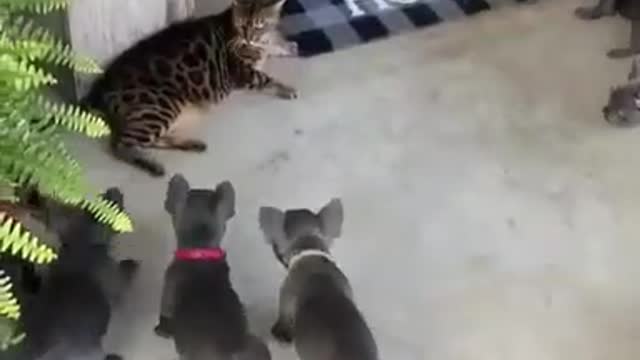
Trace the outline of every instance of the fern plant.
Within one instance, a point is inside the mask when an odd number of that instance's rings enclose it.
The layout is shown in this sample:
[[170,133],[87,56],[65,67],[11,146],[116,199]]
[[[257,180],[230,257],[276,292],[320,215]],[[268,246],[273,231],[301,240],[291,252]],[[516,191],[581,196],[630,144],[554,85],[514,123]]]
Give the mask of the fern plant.
[[[116,231],[125,232],[132,230],[131,220],[113,204],[98,197],[85,180],[82,169],[66,149],[61,135],[69,131],[92,137],[101,137],[109,134],[109,130],[103,120],[73,104],[55,103],[46,96],[46,91],[58,81],[44,66],[63,66],[77,72],[94,73],[101,72],[99,66],[89,59],[75,55],[71,48],[55,37],[47,30],[38,26],[23,16],[26,12],[39,15],[66,9],[70,0],[0,0],[0,190],[10,190],[4,195],[0,194],[0,203],[19,205],[13,195],[26,187],[36,187],[40,193],[55,200],[87,209],[101,221],[112,226]],[[41,243],[8,212],[0,206],[0,264],[3,256],[11,255],[30,262],[40,264],[53,262],[56,257],[54,250]],[[13,293],[10,279],[0,270],[0,351],[20,341],[25,335],[16,333],[16,321],[20,315],[20,306]]]

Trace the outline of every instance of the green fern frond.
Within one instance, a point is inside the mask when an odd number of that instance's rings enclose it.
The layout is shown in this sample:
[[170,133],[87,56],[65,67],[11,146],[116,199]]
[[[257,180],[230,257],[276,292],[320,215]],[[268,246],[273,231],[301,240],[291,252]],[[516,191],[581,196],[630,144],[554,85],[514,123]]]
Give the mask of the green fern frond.
[[55,11],[62,10],[68,7],[70,2],[69,0],[0,0],[0,8],[4,8],[12,12],[18,12],[27,11],[38,14],[44,14]]
[[86,199],[80,206],[93,213],[97,220],[111,225],[113,229],[119,232],[130,232],[134,229],[131,220],[127,214],[120,210],[117,204],[101,198],[91,201]]
[[83,194],[87,193],[87,186],[83,183],[82,170],[78,163],[71,158],[68,154],[59,152],[55,141],[55,135],[47,134],[51,139],[39,134],[33,134],[18,128],[13,133],[15,137],[0,135],[0,168],[4,173],[4,177],[23,186],[38,186],[44,193],[52,195],[56,198],[65,198],[72,202],[78,203],[82,201]]
[[5,22],[3,31],[8,40],[8,45],[5,45],[6,50],[32,61],[38,60],[47,62],[54,65],[65,66],[77,72],[90,73],[101,73],[102,69],[95,61],[89,58],[75,54],[71,47],[60,40],[49,31],[37,25],[32,21],[18,16]]
[[4,272],[3,270],[0,270],[0,316],[15,320],[20,317],[20,306],[17,300],[11,292],[12,286],[10,279]]
[[45,125],[34,125],[29,122],[22,121],[11,127],[11,136],[3,136],[0,128],[0,169],[4,170],[4,178],[13,183],[22,184],[22,186],[37,186],[41,193],[69,205],[80,206],[88,210],[96,216],[97,220],[109,224],[115,230],[121,232],[132,232],[132,223],[128,216],[114,204],[100,198],[93,200],[86,200],[89,191],[83,179],[81,166],[68,153],[57,135],[53,132],[55,128],[51,126],[39,133],[28,132],[28,127],[46,126],[47,121],[42,121]]
[[39,102],[43,108],[44,112],[58,125],[75,132],[82,133],[93,138],[102,137],[110,134],[110,130],[106,123],[99,117],[89,112],[83,110],[77,106],[69,104],[55,104],[42,98]]
[[66,204],[79,206],[88,210],[93,213],[97,220],[110,225],[115,230],[121,232],[131,232],[133,226],[129,217],[114,204],[101,198],[93,200],[87,200],[88,189],[84,181],[80,165],[67,153],[65,148],[55,141],[56,134],[22,134],[22,136],[15,136],[17,132],[14,128],[13,137],[3,137],[0,132],[0,169],[4,169],[4,177],[15,183],[25,186],[37,186],[43,195],[47,195]]
[[[133,228],[130,217],[115,204],[101,198],[88,196],[91,192],[85,181],[81,166],[68,152],[62,139],[62,131],[66,130],[92,137],[109,135],[109,127],[100,117],[85,111],[78,106],[55,103],[43,98],[45,87],[56,84],[57,79],[44,69],[44,65],[62,66],[77,72],[98,73],[102,71],[97,63],[90,59],[75,54],[70,46],[61,41],[48,30],[21,16],[25,12],[42,14],[67,8],[71,0],[0,0],[0,200],[13,202],[17,199],[10,192],[34,185],[42,195],[65,204],[79,207],[92,213],[98,221],[110,225],[115,231],[128,232]],[[5,254],[12,254],[32,263],[46,263],[55,260],[56,254],[52,249],[43,244],[8,213],[14,208],[0,209],[0,258]],[[18,303],[12,294],[9,278],[0,272],[0,351],[22,340],[25,334],[17,334],[17,325],[15,321],[21,315]],[[8,189],[7,194],[1,192]]]
[[26,337],[26,333],[17,333],[17,324],[15,320],[0,316],[0,352],[8,350],[9,348],[18,344],[23,341]]
[[21,91],[35,90],[44,85],[53,85],[57,83],[56,78],[30,63],[28,60],[21,60],[6,54],[0,54],[0,86],[9,87],[16,91]]
[[[38,238],[22,227],[20,223],[4,213],[0,213],[0,253],[8,253],[33,263],[42,264],[50,263],[57,258],[56,254],[51,248],[44,244],[41,244]],[[0,315],[4,315],[2,314],[0,308]]]
[[27,336],[24,333],[16,334],[16,324],[15,320],[19,319],[21,310],[17,300],[11,291],[12,286],[9,277],[0,269],[0,351],[4,351],[9,347],[19,343]]

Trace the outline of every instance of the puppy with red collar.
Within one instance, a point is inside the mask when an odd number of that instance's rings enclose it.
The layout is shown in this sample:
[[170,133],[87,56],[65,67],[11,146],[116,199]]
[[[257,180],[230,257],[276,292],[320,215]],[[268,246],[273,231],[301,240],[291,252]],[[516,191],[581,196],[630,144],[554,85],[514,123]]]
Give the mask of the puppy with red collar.
[[230,281],[230,270],[222,245],[227,223],[235,214],[235,190],[229,181],[221,182],[215,189],[192,189],[183,175],[175,175],[169,183],[165,204],[165,208],[171,217],[177,239],[177,248],[173,260],[166,271],[162,296],[159,323],[155,329],[156,334],[163,337],[173,337],[177,352],[182,360],[232,359],[237,360],[270,360],[270,353],[265,343],[250,333],[244,308]]

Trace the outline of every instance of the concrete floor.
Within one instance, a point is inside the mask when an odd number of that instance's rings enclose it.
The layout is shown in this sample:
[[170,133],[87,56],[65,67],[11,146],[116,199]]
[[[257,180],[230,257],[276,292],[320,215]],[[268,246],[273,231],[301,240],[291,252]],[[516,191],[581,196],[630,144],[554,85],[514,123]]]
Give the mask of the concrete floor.
[[[274,60],[273,72],[300,88],[301,98],[291,103],[258,94],[235,94],[198,128],[211,146],[208,154],[161,153],[169,172],[183,172],[196,186],[212,186],[226,178],[236,184],[238,213],[226,238],[235,286],[247,305],[253,328],[265,337],[275,316],[278,287],[284,273],[261,238],[257,224],[257,208],[262,205],[321,207],[331,196],[341,196],[345,206],[345,235],[336,243],[335,254],[353,283],[358,302],[375,332],[383,359],[494,360],[637,360],[640,353],[640,319],[636,319],[640,288],[637,284],[640,218],[640,157],[636,157],[640,130],[616,129],[605,124],[600,114],[609,86],[625,79],[630,61],[608,61],[604,51],[627,40],[627,25],[615,18],[588,24],[573,19],[571,12],[583,0],[548,0],[534,6],[507,9],[309,60]],[[169,220],[162,207],[167,180],[155,180],[113,159],[94,144],[81,143],[82,157],[98,185],[122,185],[137,232],[123,237],[118,252],[143,260],[142,274],[124,307],[115,317],[107,346],[132,360],[175,360],[172,342],[157,339],[151,331],[157,315],[162,273],[175,243]],[[269,340],[274,359],[296,359],[292,351]]]

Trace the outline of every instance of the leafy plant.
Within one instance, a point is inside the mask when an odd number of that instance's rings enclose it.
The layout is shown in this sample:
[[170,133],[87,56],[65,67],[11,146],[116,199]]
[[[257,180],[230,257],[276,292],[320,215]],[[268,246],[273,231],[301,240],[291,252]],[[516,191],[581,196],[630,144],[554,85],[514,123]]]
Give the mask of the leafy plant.
[[[69,0],[0,0],[0,191],[6,190],[5,196],[0,192],[0,203],[21,206],[14,195],[26,187],[35,187],[43,195],[58,201],[87,209],[101,221],[112,226],[116,231],[125,232],[132,230],[131,220],[113,204],[98,197],[85,180],[83,170],[66,149],[62,137],[65,132],[73,132],[92,137],[101,137],[109,134],[109,129],[101,118],[72,104],[56,103],[46,96],[46,91],[58,81],[45,67],[50,66],[62,66],[77,72],[94,73],[101,72],[99,66],[91,60],[74,54],[72,49],[43,28],[24,17],[23,13],[42,14],[65,9],[69,4]],[[29,262],[40,264],[53,262],[56,257],[54,250],[43,244],[6,210],[6,206],[0,208],[0,261],[9,254]],[[20,306],[12,292],[11,280],[0,270],[0,350],[20,341],[24,335],[15,334],[15,321],[20,317]]]

